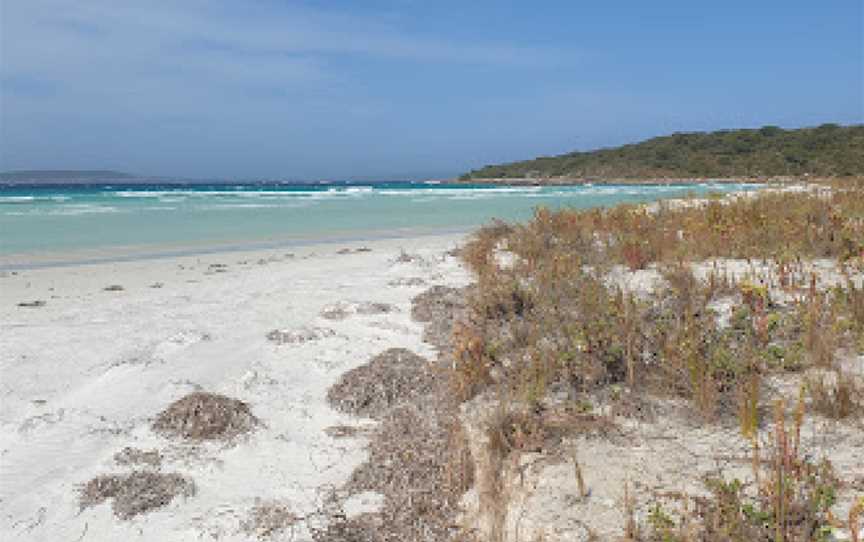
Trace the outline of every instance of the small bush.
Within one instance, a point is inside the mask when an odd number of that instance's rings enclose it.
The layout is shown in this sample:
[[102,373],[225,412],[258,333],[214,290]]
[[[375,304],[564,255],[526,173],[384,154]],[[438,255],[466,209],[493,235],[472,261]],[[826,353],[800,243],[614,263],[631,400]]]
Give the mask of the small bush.
[[804,403],[800,403],[795,423],[791,428],[786,428],[783,403],[777,403],[774,424],[768,456],[761,460],[758,451],[754,450],[754,476],[756,487],[750,487],[739,479],[728,480],[721,477],[711,477],[706,480],[707,497],[671,496],[679,505],[674,510],[665,508],[661,499],[656,500],[646,521],[635,530],[631,540],[660,541],[748,542],[756,540],[794,542],[829,541],[835,523],[830,510],[840,483],[828,461],[814,461],[800,448],[800,434]]

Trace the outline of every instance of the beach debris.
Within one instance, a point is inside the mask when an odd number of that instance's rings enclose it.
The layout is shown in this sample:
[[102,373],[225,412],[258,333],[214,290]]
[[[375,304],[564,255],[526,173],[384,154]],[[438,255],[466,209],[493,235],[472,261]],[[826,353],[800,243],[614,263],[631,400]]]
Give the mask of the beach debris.
[[36,300],[32,301],[19,302],[17,305],[18,307],[29,308],[35,308],[44,307],[47,303],[43,300]]
[[387,283],[390,286],[398,287],[405,286],[421,286],[426,284],[426,280],[420,277],[407,277],[395,279]]
[[18,429],[19,433],[23,434],[27,434],[37,429],[55,424],[63,421],[66,416],[66,409],[61,408],[53,412],[49,412],[39,415],[30,417],[24,420],[20,425]]
[[467,288],[455,288],[437,285],[412,298],[412,308],[411,313],[414,320],[426,323],[423,334],[423,340],[444,351],[450,347],[454,322],[458,315],[466,310]]
[[85,484],[80,492],[79,503],[81,510],[100,504],[109,499],[113,499],[112,508],[114,514],[118,519],[127,520],[167,505],[177,496],[192,497],[196,492],[194,481],[176,473],[161,473],[149,471],[134,471],[127,474],[117,474],[97,476]]
[[[452,534],[453,516],[457,514],[461,495],[472,485],[474,468],[467,451],[467,444],[448,433],[448,420],[453,420],[453,414],[440,407],[441,396],[432,394],[401,405],[387,412],[367,448],[369,456],[352,474],[344,490],[352,495],[370,492],[382,494],[385,498],[381,510],[373,515],[377,536],[360,540],[448,540]],[[358,540],[346,536],[345,540]]]
[[341,320],[347,318],[353,311],[349,310],[352,308],[350,304],[345,302],[341,302],[331,305],[325,306],[322,310],[320,314],[321,317],[331,320]]
[[391,304],[379,302],[359,302],[341,301],[334,304],[328,305],[323,308],[320,314],[321,317],[331,320],[342,320],[354,314],[363,315],[377,315],[386,314],[399,311],[398,307]]
[[228,440],[251,431],[260,423],[246,403],[223,395],[199,391],[188,394],[170,405],[158,415],[152,425],[153,431],[169,437],[176,437],[194,441],[207,440]]
[[412,298],[412,318],[419,322],[429,322],[456,309],[465,307],[465,289],[436,285]]
[[372,315],[385,314],[393,312],[398,312],[398,308],[392,304],[377,302],[366,302],[358,305],[356,309],[357,314],[366,315]]
[[204,274],[223,273],[228,272],[228,265],[221,263],[212,263],[208,265],[208,269]]
[[268,386],[275,386],[279,381],[271,377],[266,372],[262,373],[257,370],[253,369],[248,371],[247,371],[241,379],[244,389],[248,390],[259,387]]
[[241,523],[243,531],[258,538],[270,538],[275,535],[279,535],[295,526],[302,518],[292,512],[287,504],[277,501],[259,501],[251,509],[249,518]]
[[434,377],[429,369],[428,360],[405,348],[391,348],[373,357],[369,362],[346,373],[328,390],[327,397],[329,403],[339,411],[359,416],[380,419],[396,404],[427,393],[434,384]]
[[337,251],[337,254],[342,255],[370,252],[372,251],[372,249],[364,246],[363,247],[353,248],[343,248]]
[[114,284],[115,285],[110,285],[103,288],[103,291],[115,292],[116,291],[124,291],[125,289],[122,285]]
[[369,427],[345,425],[333,425],[335,426],[330,426],[324,429],[325,434],[334,439],[349,438],[355,438],[359,436],[368,434],[370,431]]
[[114,461],[119,465],[144,465],[156,468],[161,467],[162,455],[157,449],[148,450],[144,450],[137,448],[127,446],[114,455]]
[[157,289],[162,288],[164,285],[164,283],[160,282],[155,282],[149,286],[150,288]]
[[348,518],[341,514],[338,514],[333,517],[334,521],[328,521],[325,526],[318,528],[314,527],[310,529],[312,534],[313,540],[317,542],[384,542],[385,538],[378,526],[367,518],[362,516],[355,518]]
[[417,254],[407,253],[404,249],[400,249],[400,254],[394,259],[394,263],[423,263],[425,260],[421,255]]
[[270,331],[265,337],[270,341],[279,344],[301,344],[312,341],[320,340],[326,338],[336,336],[336,331],[330,328],[316,327],[302,327],[297,329],[278,329]]
[[210,341],[214,338],[209,333],[198,330],[190,329],[187,329],[178,331],[166,339],[163,344],[171,343],[172,344],[185,345],[194,344],[200,342],[205,342]]

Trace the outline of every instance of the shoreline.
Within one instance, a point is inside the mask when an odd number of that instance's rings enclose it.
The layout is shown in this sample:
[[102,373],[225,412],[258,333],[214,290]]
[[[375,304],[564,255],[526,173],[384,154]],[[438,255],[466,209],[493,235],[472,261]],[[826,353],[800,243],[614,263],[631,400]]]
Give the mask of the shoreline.
[[289,238],[277,240],[221,243],[204,243],[173,245],[111,246],[89,249],[51,250],[0,254],[0,272],[8,272],[63,267],[71,267],[115,263],[217,255],[222,254],[236,254],[278,251],[289,249],[314,249],[319,246],[321,251],[338,244],[373,243],[379,241],[392,241],[453,236],[466,236],[479,227],[456,227],[452,228],[428,230],[398,230],[384,231],[366,235]]

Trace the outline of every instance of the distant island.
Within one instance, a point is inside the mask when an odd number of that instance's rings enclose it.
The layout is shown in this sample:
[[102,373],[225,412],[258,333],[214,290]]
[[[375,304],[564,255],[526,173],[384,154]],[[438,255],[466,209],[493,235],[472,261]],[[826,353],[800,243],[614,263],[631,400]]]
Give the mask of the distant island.
[[460,176],[461,181],[517,181],[537,183],[645,180],[725,178],[792,177],[810,176],[829,177],[864,175],[864,125],[843,126],[835,124],[824,124],[813,128],[787,129],[771,126],[754,129],[725,130],[710,132],[676,133],[618,147],[585,152],[577,152],[498,165],[489,165]]
[[75,183],[100,183],[118,181],[129,182],[139,178],[131,174],[108,170],[19,170],[15,171],[0,172],[0,183],[42,184]]

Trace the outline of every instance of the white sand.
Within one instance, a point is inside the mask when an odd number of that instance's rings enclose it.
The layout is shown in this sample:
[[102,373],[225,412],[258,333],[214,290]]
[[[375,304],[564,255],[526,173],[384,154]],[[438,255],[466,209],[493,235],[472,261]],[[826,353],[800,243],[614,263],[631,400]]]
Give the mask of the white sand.
[[[401,346],[431,357],[431,347],[421,341],[422,326],[410,320],[410,298],[433,284],[464,284],[468,277],[455,258],[442,256],[462,239],[456,235],[302,247],[288,257],[285,249],[251,253],[233,252],[203,256],[75,266],[0,273],[0,540],[246,540],[254,538],[240,527],[258,500],[282,502],[300,517],[315,512],[329,489],[340,486],[365,456],[362,439],[332,439],[324,430],[332,425],[370,423],[334,412],[326,403],[326,390],[341,374],[387,348]],[[115,464],[112,456],[126,446],[159,450],[164,456],[162,472],[178,472],[194,479],[198,492],[188,500],[178,496],[169,506],[123,522],[112,515],[110,502],[79,511],[78,489],[98,474],[129,472],[130,468]],[[233,446],[184,444],[155,435],[149,427],[154,416],[173,401],[196,389],[220,393],[248,402],[265,426]],[[400,311],[376,315],[354,314],[336,322],[319,316],[326,305],[347,301],[392,303]],[[276,344],[265,337],[273,329],[291,331],[317,327],[334,331],[300,344]],[[350,514],[376,505],[375,497],[351,502]],[[396,262],[402,249],[425,256],[422,261]],[[421,276],[426,285],[398,285],[399,280]],[[339,248],[371,247],[370,252],[337,254]],[[309,539],[302,523],[293,534],[295,540]],[[16,304],[44,299],[44,307],[27,308]],[[103,291],[113,284],[122,285],[123,291]]]

